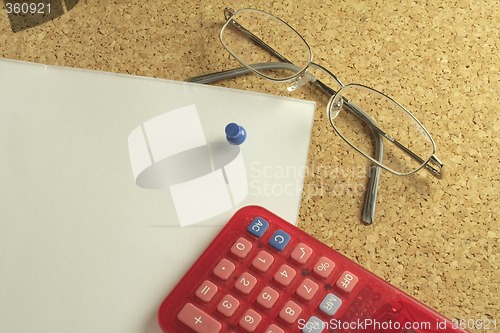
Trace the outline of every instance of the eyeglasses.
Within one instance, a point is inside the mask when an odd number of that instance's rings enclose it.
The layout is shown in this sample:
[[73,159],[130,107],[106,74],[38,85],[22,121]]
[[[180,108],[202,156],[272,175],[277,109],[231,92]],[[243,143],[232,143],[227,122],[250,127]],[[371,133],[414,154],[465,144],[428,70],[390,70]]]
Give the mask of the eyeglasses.
[[[308,44],[298,32],[284,21],[268,13],[254,9],[242,9],[237,11],[227,8],[224,12],[227,20],[220,33],[220,40],[228,52],[244,67],[223,72],[205,75],[190,79],[191,82],[208,83],[252,72],[271,81],[287,83],[290,92],[311,81],[330,97],[327,107],[327,116],[335,132],[354,149],[373,163],[375,167],[371,169],[370,181],[363,213],[363,222],[373,223],[380,167],[400,176],[412,174],[423,168],[436,177],[441,177],[443,165],[435,155],[436,149],[435,143],[428,131],[407,109],[390,97],[372,88],[359,84],[344,85],[331,71],[312,61],[312,52]],[[317,69],[335,82],[340,88],[336,91],[308,71],[311,68]]]

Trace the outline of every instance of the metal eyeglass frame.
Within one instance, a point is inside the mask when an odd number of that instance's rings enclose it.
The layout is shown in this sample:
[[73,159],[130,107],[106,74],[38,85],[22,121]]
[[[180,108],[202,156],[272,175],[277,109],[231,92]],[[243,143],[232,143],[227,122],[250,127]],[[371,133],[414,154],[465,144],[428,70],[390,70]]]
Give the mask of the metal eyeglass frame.
[[[433,146],[433,153],[427,161],[424,160],[380,129],[372,118],[361,109],[343,98],[343,102],[347,109],[365,123],[371,130],[374,140],[374,158],[367,155],[349,142],[337,129],[330,114],[331,104],[337,92],[306,71],[311,66],[324,72],[340,85],[341,89],[345,86],[331,71],[312,61],[312,53],[307,43],[297,31],[282,20],[266,12],[261,12],[273,17],[285,24],[300,37],[309,49],[310,57],[309,65],[302,68],[294,65],[282,55],[231,18],[237,12],[227,7],[224,12],[227,21],[225,25],[231,24],[261,48],[278,58],[281,62],[254,64],[249,65],[243,62],[228,49],[228,50],[244,67],[221,72],[203,75],[188,79],[187,81],[207,84],[252,73],[273,81],[286,82],[293,82],[287,90],[293,90],[310,81],[317,86],[330,97],[327,109],[329,121],[336,132],[353,148],[375,164],[370,170],[369,183],[364,205],[362,218],[365,223],[373,223],[380,172],[380,167],[398,175],[413,174],[423,167],[436,177],[441,177],[443,165],[434,154],[436,150],[435,144],[431,136],[423,126],[411,113],[398,103],[388,96],[369,87],[363,86],[387,98],[398,105],[412,117],[423,129],[430,139]],[[419,168],[407,174],[398,173],[386,167],[381,163],[383,156],[383,137],[389,140],[411,157],[421,164]],[[263,75],[263,71],[277,69],[289,70],[295,74],[283,79],[278,79]],[[433,168],[429,163],[434,165],[440,169]],[[260,12],[262,11],[251,9]]]

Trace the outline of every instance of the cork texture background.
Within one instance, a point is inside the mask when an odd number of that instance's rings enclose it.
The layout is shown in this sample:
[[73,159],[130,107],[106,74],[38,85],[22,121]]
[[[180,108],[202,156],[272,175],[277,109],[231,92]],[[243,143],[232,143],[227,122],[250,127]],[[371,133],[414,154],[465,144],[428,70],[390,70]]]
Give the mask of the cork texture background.
[[410,0],[267,1],[170,1],[166,0],[112,1],[82,0],[65,14],[38,26],[14,32],[4,6],[0,12],[0,57],[46,64],[177,80],[238,66],[220,44],[218,34],[224,22],[223,9],[227,6],[260,8],[284,19],[301,33],[312,48],[314,60],[335,72],[345,83],[363,83],[385,92],[407,107],[426,127],[436,142],[438,156],[445,164],[446,174],[440,181],[423,170],[409,177],[399,177],[387,172],[382,172],[374,225],[367,226],[360,221],[369,164],[334,133],[325,116],[327,98],[310,86],[291,93],[282,86],[254,76],[247,76],[223,82],[222,86],[317,101],[317,109],[310,146],[305,186],[300,212],[299,227],[448,317],[462,319],[497,320],[497,331],[500,325],[499,217],[500,209],[500,1],[451,0],[439,1]]

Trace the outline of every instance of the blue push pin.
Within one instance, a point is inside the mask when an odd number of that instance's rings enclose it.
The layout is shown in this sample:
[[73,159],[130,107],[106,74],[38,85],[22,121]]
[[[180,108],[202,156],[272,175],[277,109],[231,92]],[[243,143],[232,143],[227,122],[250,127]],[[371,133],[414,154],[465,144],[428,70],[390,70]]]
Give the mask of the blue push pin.
[[229,123],[225,128],[226,138],[229,143],[233,145],[239,145],[243,143],[245,141],[246,137],[246,130],[242,127],[235,123]]

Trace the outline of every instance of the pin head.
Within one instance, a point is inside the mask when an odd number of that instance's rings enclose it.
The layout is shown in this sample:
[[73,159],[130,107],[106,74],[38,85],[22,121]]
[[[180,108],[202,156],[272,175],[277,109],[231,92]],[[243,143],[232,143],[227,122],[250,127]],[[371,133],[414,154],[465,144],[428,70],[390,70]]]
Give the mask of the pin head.
[[225,128],[225,132],[227,141],[231,144],[235,145],[239,145],[243,143],[245,141],[246,137],[246,130],[241,126],[235,123],[229,123]]

